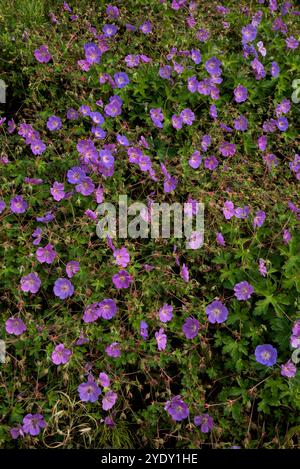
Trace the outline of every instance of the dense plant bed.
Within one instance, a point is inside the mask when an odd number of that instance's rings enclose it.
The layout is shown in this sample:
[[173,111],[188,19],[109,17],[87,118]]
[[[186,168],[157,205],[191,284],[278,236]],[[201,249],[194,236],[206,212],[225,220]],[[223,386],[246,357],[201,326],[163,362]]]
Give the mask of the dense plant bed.
[[[6,103],[0,104],[1,174],[1,312],[0,335],[3,358],[0,367],[0,446],[4,448],[143,448],[299,448],[300,408],[300,377],[297,352],[300,346],[299,126],[299,7],[295,1],[225,1],[151,0],[57,2],[0,0],[0,77],[6,84]],[[147,205],[142,218],[150,223],[154,203],[190,203],[190,218],[204,205],[204,234],[196,230],[189,239],[159,236],[152,238],[100,238],[96,232],[99,205],[107,201],[118,206],[119,195],[127,195],[128,203],[141,202]]]

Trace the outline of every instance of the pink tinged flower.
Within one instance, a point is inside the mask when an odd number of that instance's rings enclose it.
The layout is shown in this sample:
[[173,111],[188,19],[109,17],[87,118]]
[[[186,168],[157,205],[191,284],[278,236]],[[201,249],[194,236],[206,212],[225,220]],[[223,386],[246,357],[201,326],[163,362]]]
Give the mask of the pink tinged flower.
[[298,48],[299,44],[299,41],[298,41],[292,36],[289,37],[285,39],[287,40],[285,40],[287,48],[291,49],[295,50],[294,49]]
[[94,192],[95,188],[94,184],[90,177],[84,177],[80,183],[75,186],[75,190],[85,196],[89,196],[90,195]]
[[55,347],[55,348],[51,355],[52,362],[56,365],[66,364],[69,360],[73,352],[69,349],[65,348],[64,344],[60,344]]
[[101,390],[96,383],[94,379],[90,374],[87,382],[83,383],[78,386],[78,390],[79,396],[81,401],[86,402],[95,402],[98,400],[100,393],[101,395]]
[[26,326],[21,318],[18,318],[12,317],[8,319],[5,324],[5,329],[8,334],[13,334],[17,336],[20,335],[27,330]]
[[207,414],[203,414],[194,417],[194,424],[197,426],[199,426],[202,433],[207,433],[212,430],[212,429],[214,425],[213,418]]
[[186,338],[191,340],[193,339],[197,336],[200,329],[200,324],[198,320],[192,317],[188,317],[185,321],[182,327],[182,330]]
[[297,369],[294,363],[290,360],[286,363],[281,365],[281,375],[288,378],[291,378],[295,377],[297,370]]
[[171,305],[165,304],[160,308],[158,312],[158,315],[161,322],[165,323],[172,320],[173,316],[173,308]]
[[31,435],[32,436],[36,436],[40,433],[41,429],[45,428],[46,427],[46,423],[44,417],[40,414],[27,414],[23,419],[23,432]]
[[51,264],[54,260],[56,258],[57,254],[52,245],[51,244],[47,244],[44,249],[41,247],[37,249],[36,253],[36,257],[37,259],[40,263],[44,263]]
[[223,213],[226,220],[230,220],[234,215],[235,217],[235,210],[233,202],[229,201],[224,202]]
[[286,243],[286,245],[291,241],[292,237],[292,236],[289,230],[287,229],[286,228],[283,232],[283,241],[285,245]]
[[63,183],[55,182],[54,183],[52,187],[51,186],[50,192],[54,199],[54,200],[59,201],[65,198],[64,184]]
[[190,236],[189,238],[188,245],[191,249],[195,250],[199,248],[203,245],[204,239],[204,234],[198,231],[193,231]]
[[133,277],[125,270],[122,270],[120,271],[112,277],[112,282],[113,280],[114,285],[117,289],[128,288],[132,282],[133,281]]
[[180,275],[183,280],[187,283],[189,282],[189,272],[188,267],[184,264],[183,264],[180,271]]
[[56,296],[62,300],[72,296],[74,292],[74,287],[70,281],[70,280],[64,278],[60,278],[55,281],[55,282],[53,290],[55,295]]
[[158,350],[161,351],[165,350],[166,349],[167,341],[167,337],[163,328],[161,328],[155,333],[155,337],[157,344]]
[[90,65],[94,63],[99,63],[99,62],[101,58],[101,52],[98,46],[95,44],[91,42],[84,44],[84,49],[86,62]]
[[51,54],[49,52],[48,47],[47,45],[43,45],[34,51],[34,55],[37,61],[41,63],[48,63],[52,58]]
[[171,121],[172,119],[172,125],[176,130],[180,130],[182,128],[183,122],[182,118],[179,116],[173,115]]
[[234,293],[236,297],[239,301],[243,300],[244,301],[250,298],[254,291],[254,289],[251,284],[250,284],[246,281],[242,281],[234,286]]
[[62,128],[62,122],[60,118],[56,116],[52,116],[48,118],[47,123],[47,128],[51,131],[56,131]]
[[71,278],[77,273],[79,272],[80,266],[79,262],[77,261],[69,261],[66,265],[66,272],[68,277]]
[[292,347],[297,349],[300,348],[300,336],[292,335],[290,339],[291,348]]
[[10,208],[13,213],[18,213],[16,214],[25,213],[28,207],[28,203],[24,200],[22,196],[18,195],[11,199],[10,204]]
[[191,156],[191,158],[189,160],[189,166],[193,168],[194,169],[198,169],[200,165],[202,160],[202,156],[201,156],[199,151],[196,150]]
[[296,337],[300,337],[300,319],[299,319],[297,320],[296,320],[293,326],[292,331],[293,335],[298,336]]
[[113,342],[113,343],[109,345],[105,348],[105,352],[108,356],[113,358],[117,358],[121,356],[121,352],[120,345],[118,342]]
[[107,391],[102,400],[102,406],[103,410],[110,410],[115,404],[117,400],[117,393],[113,392],[115,391],[109,390],[111,391]]
[[40,288],[41,284],[41,281],[38,275],[38,274],[34,273],[34,272],[22,277],[20,282],[21,286],[21,290],[24,292],[30,292],[34,294],[37,293]]
[[116,249],[113,254],[116,260],[116,264],[124,268],[130,263],[130,256],[126,248],[126,247],[123,246],[121,249]]
[[223,303],[218,300],[215,300],[206,307],[206,313],[208,317],[208,321],[211,323],[221,323],[225,322],[228,316],[228,309],[223,304]]
[[218,232],[216,235],[216,240],[217,244],[221,246],[225,246],[225,244],[226,244],[223,236],[222,233]]
[[259,271],[261,275],[261,276],[265,277],[267,274],[266,263],[264,259],[259,259]]
[[224,142],[220,145],[219,150],[222,155],[223,156],[227,157],[229,156],[233,156],[236,152],[236,145],[232,143],[226,142]]
[[109,388],[110,386],[110,379],[108,375],[104,372],[101,372],[99,375],[99,381],[101,386],[105,388]]
[[234,90],[234,94],[235,100],[237,103],[241,103],[246,101],[248,97],[248,92],[247,88],[241,85],[238,85]]
[[10,432],[12,439],[16,440],[17,439],[20,437],[23,438],[25,434],[24,433],[23,428],[20,424],[16,426],[18,427],[11,428],[10,431]]
[[105,299],[98,303],[98,311],[99,317],[101,317],[104,319],[112,319],[117,313],[117,306],[114,300],[112,299]]
[[46,145],[39,139],[37,138],[35,138],[31,140],[30,143],[31,150],[34,155],[39,155],[43,153],[46,149]]

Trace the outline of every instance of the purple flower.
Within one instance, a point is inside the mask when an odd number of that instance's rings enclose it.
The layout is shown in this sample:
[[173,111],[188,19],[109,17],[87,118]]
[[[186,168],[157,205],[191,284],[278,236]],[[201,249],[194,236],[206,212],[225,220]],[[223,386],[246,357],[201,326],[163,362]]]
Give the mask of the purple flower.
[[288,378],[292,378],[296,375],[297,369],[293,362],[290,360],[286,363],[281,365],[281,375]]
[[26,331],[26,326],[21,318],[18,318],[12,317],[8,319],[5,324],[5,329],[8,334],[13,334],[17,336],[22,334],[22,333]]
[[32,153],[35,155],[39,155],[43,153],[45,151],[46,147],[46,146],[40,139],[36,138],[37,139],[32,139],[30,143]]
[[247,219],[249,215],[250,211],[249,207],[247,206],[243,206],[245,207],[237,207],[235,210],[235,217],[239,219]]
[[92,304],[87,306],[84,311],[83,317],[83,321],[86,323],[90,323],[96,321],[100,316],[100,312],[98,307],[98,303],[94,303]]
[[39,434],[41,430],[41,429],[46,427],[46,423],[44,417],[40,414],[27,414],[23,419],[23,425],[22,430],[23,428],[24,433],[30,434],[31,436],[35,436]]
[[55,131],[61,129],[62,125],[62,122],[60,118],[55,116],[52,116],[48,118],[47,123],[47,128],[51,131]]
[[66,364],[69,360],[73,352],[69,349],[65,348],[64,344],[60,344],[55,347],[55,348],[51,355],[52,362],[56,365]]
[[235,216],[235,210],[233,202],[229,201],[226,201],[224,204],[223,209],[223,213],[226,220],[228,220]]
[[234,122],[234,128],[239,131],[246,131],[248,127],[248,122],[247,118],[242,115],[235,119]]
[[187,266],[185,265],[187,264],[183,264],[180,271],[180,275],[183,280],[187,283],[189,282],[189,271]]
[[152,29],[152,25],[150,21],[147,21],[145,22],[141,25],[139,29],[145,34],[147,34],[151,33]]
[[102,163],[104,167],[108,168],[112,166],[114,163],[114,157],[110,151],[106,149],[107,150],[100,150],[99,154],[101,162]]
[[260,258],[259,261],[259,271],[261,275],[261,276],[265,277],[267,274],[266,264],[265,260]]
[[211,144],[211,139],[210,135],[205,135],[202,137],[201,146],[202,150],[205,152],[206,152]]
[[219,163],[217,159],[214,155],[208,156],[210,157],[205,158],[204,163],[204,167],[212,171],[216,169]]
[[189,416],[189,409],[187,405],[185,404],[180,395],[173,397],[172,399],[167,402],[164,408],[169,414],[174,421],[181,421],[185,419]]
[[12,439],[16,440],[17,439],[20,437],[24,438],[24,434],[23,427],[19,424],[18,423],[17,427],[12,428],[11,427],[10,432]]
[[239,283],[238,283],[234,286],[234,290],[236,298],[239,300],[245,300],[249,299],[254,291],[254,289],[251,284],[250,285],[247,281],[243,281]]
[[252,24],[248,24],[248,25],[242,28],[242,39],[243,43],[246,43],[251,42],[255,40],[257,34],[257,30]]
[[117,400],[117,393],[116,393],[111,390],[109,391],[107,391],[102,400],[102,406],[103,410],[110,410],[115,404]]
[[262,226],[264,222],[266,217],[266,213],[264,211],[260,210],[256,212],[253,222],[253,226],[254,228]]
[[109,388],[110,386],[110,379],[108,375],[106,373],[102,372],[99,375],[99,381],[101,386],[105,388]]
[[28,206],[28,203],[24,200],[22,196],[18,195],[11,199],[10,204],[10,208],[13,213],[18,213],[16,214],[24,213],[26,210]]
[[94,379],[90,374],[88,377],[88,381],[79,385],[78,387],[78,391],[79,395],[81,401],[86,402],[92,402],[92,403],[97,401],[100,394],[101,394],[101,390],[96,383]]
[[[284,99],[276,106],[275,110],[277,118],[278,117],[282,114],[286,114],[290,111],[291,107],[291,103],[289,99]],[[278,122],[277,120],[277,124],[278,126]]]
[[164,116],[162,112],[161,108],[154,108],[150,109],[150,116],[153,123],[156,127],[161,128],[163,127],[162,121],[164,120]]
[[199,321],[196,319],[192,317],[188,317],[185,321],[182,327],[182,330],[184,334],[187,339],[194,339],[198,334],[200,327]]
[[38,275],[38,274],[34,273],[34,272],[22,277],[20,282],[21,286],[21,290],[24,292],[30,292],[34,294],[37,293],[41,285],[41,281]]
[[287,229],[286,228],[283,232],[283,240],[285,245],[286,243],[286,245],[291,241],[292,237],[292,236],[289,230]]
[[99,317],[101,317],[104,319],[112,319],[117,313],[117,306],[114,300],[110,299],[103,299],[98,305],[98,311]]
[[220,145],[219,150],[222,155],[223,156],[227,157],[229,156],[233,156],[236,152],[236,148],[235,144],[227,142],[224,142]]
[[133,68],[138,66],[140,62],[140,56],[138,55],[128,55],[125,57],[125,61],[127,65],[129,68]]
[[278,62],[273,61],[271,64],[270,72],[272,77],[275,78],[279,75],[280,71],[280,68],[278,64],[276,63]]
[[212,430],[212,429],[214,425],[213,418],[207,414],[203,414],[194,417],[194,423],[196,426],[200,426],[200,429],[202,433],[207,433]]
[[159,76],[164,79],[170,79],[171,77],[172,71],[172,67],[168,65],[167,65],[160,67],[159,72]]
[[99,125],[100,127],[103,123],[104,125],[105,120],[103,116],[100,112],[94,111],[96,112],[91,112],[89,113],[89,117],[92,119],[93,123]]
[[81,182],[86,176],[85,172],[79,167],[72,167],[69,171],[68,169],[67,176],[68,182],[71,184],[77,184]]
[[165,323],[173,319],[173,308],[171,305],[165,304],[160,308],[158,312],[159,318],[161,322]]
[[121,356],[120,344],[117,342],[113,342],[112,344],[108,345],[105,349],[105,353],[109,356],[115,358],[117,358]]
[[292,36],[289,37],[285,39],[287,40],[285,40],[287,48],[291,49],[295,49],[298,48],[299,42],[300,41],[298,41]]
[[66,272],[68,277],[71,278],[79,271],[80,265],[78,261],[69,261],[66,265]]
[[143,319],[140,323],[140,334],[144,341],[145,340],[148,338],[148,325]]
[[104,110],[106,115],[111,117],[115,117],[121,114],[122,110],[121,105],[119,101],[115,99],[113,99],[105,106]]
[[113,280],[114,285],[117,289],[128,288],[132,282],[133,281],[133,277],[125,270],[122,270],[120,271],[112,277],[112,282]]
[[255,357],[257,362],[266,366],[272,366],[276,363],[277,359],[277,351],[272,345],[268,344],[264,344],[256,347],[255,352]]
[[212,57],[205,62],[205,68],[206,70],[210,75],[217,76],[221,75],[222,72],[220,67],[221,65],[221,64],[220,60],[215,57]]
[[117,32],[118,29],[116,25],[112,24],[107,24],[103,26],[102,30],[104,34],[106,37],[110,37],[114,36]]
[[237,103],[241,103],[247,100],[248,96],[248,92],[247,88],[241,85],[238,85],[234,90],[234,94],[235,100]]
[[218,232],[216,235],[216,240],[217,244],[219,244],[221,246],[225,246],[225,244],[226,244],[223,236],[222,233]]
[[172,121],[172,125],[176,130],[180,130],[182,128],[183,122],[182,118],[179,116],[173,115],[171,119]]
[[0,200],[0,214],[5,210],[6,206],[5,202],[2,200]]
[[265,151],[267,144],[267,137],[264,135],[263,135],[258,138],[258,147],[260,151]]
[[216,300],[213,301],[213,302],[209,304],[206,308],[206,313],[208,317],[208,321],[211,323],[222,323],[227,320],[228,314],[228,309],[220,301]]
[[101,58],[101,52],[98,46],[95,44],[91,42],[84,44],[84,46],[85,58],[88,64],[99,63],[99,62]]
[[85,196],[89,196],[90,195],[94,192],[95,188],[95,186],[91,178],[87,176],[83,178],[80,183],[75,186],[75,191]]
[[198,231],[193,231],[190,236],[188,241],[188,245],[191,249],[195,250],[199,248],[203,245],[204,239],[203,233],[202,233]]
[[49,52],[48,47],[47,45],[43,45],[34,51],[34,55],[37,61],[41,63],[48,63],[52,58],[51,54]]
[[293,326],[292,331],[293,335],[298,336],[296,337],[300,337],[300,319],[299,319],[297,320],[296,320]]
[[54,200],[59,201],[63,199],[64,199],[65,195],[66,195],[64,189],[64,183],[60,183],[55,181],[53,185],[50,190],[50,192],[52,195]]
[[124,72],[119,72],[114,74],[114,80],[116,84],[117,88],[124,88],[128,83],[129,85],[130,81],[127,74]]
[[210,106],[209,111],[210,117],[213,119],[217,119],[218,115],[218,114],[217,110],[216,105],[214,105],[214,104]]
[[68,108],[67,115],[67,119],[70,120],[77,120],[79,116],[79,114],[75,109],[71,108],[69,110]]
[[277,126],[279,130],[283,132],[287,130],[288,126],[288,121],[286,117],[279,117],[277,121]]
[[198,169],[198,168],[200,165],[202,160],[202,156],[201,156],[199,151],[195,150],[197,151],[194,151],[189,160],[189,165],[194,169]]
[[185,108],[180,114],[180,118],[181,117],[183,123],[189,126],[191,126],[193,122],[195,119],[195,115],[189,108]]
[[53,247],[49,242],[44,248],[41,247],[37,249],[36,253],[36,257],[37,259],[40,263],[44,263],[51,264],[54,260],[56,258],[57,254]]
[[116,264],[121,267],[126,268],[127,266],[130,262],[130,256],[125,246],[124,246],[119,249],[116,249],[113,254],[116,260]]
[[278,159],[275,155],[271,153],[268,153],[263,156],[263,160],[269,170],[271,170],[278,165]]
[[201,54],[199,50],[193,49],[192,48],[190,55],[191,58],[196,65],[198,65],[201,61],[202,57],[201,59]]
[[70,280],[64,278],[60,278],[55,281],[55,282],[53,290],[55,295],[56,296],[63,300],[67,298],[72,296],[74,292],[74,287],[70,281]]
[[160,328],[159,331],[155,332],[155,337],[157,344],[158,350],[161,351],[165,350],[166,349],[167,341],[167,335],[165,334],[165,330],[162,328]]

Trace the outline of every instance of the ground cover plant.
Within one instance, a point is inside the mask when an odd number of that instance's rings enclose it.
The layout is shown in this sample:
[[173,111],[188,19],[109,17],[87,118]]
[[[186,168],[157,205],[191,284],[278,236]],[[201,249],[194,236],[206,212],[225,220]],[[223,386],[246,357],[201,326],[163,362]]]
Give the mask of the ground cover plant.
[[[299,6],[296,1],[197,1],[179,0],[73,1],[0,1],[0,76],[5,102],[0,105],[1,318],[0,331],[2,362],[0,366],[0,447],[5,448],[270,448],[299,448],[300,420],[300,379],[298,350],[300,346],[300,215],[299,192],[300,169],[299,132],[300,69],[299,48]],[[190,202],[189,217],[196,216],[199,202],[204,204],[204,233],[195,230],[189,239],[165,238],[100,238],[95,231],[101,202],[118,203],[119,194],[126,194],[129,202],[146,203],[145,223],[151,221],[153,203]]]

